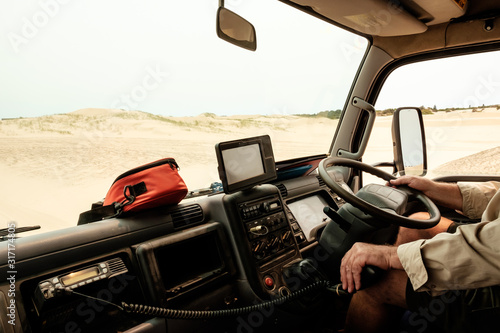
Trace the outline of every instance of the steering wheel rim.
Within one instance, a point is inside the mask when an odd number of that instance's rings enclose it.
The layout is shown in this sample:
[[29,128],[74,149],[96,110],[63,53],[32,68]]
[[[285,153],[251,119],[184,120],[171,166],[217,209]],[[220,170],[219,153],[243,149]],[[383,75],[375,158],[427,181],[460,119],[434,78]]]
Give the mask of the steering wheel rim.
[[412,188],[405,186],[406,191],[410,192],[416,200],[422,203],[426,208],[430,216],[428,220],[420,220],[407,217],[383,210],[364,200],[358,197],[346,190],[334,180],[331,177],[327,170],[327,166],[342,166],[354,168],[374,175],[387,181],[396,179],[396,177],[384,171],[358,161],[345,158],[334,157],[330,157],[321,161],[318,166],[318,171],[320,176],[324,181],[333,191],[347,202],[364,212],[383,221],[387,221],[393,224],[409,228],[418,229],[425,229],[430,228],[438,224],[441,218],[441,215],[436,205],[426,196],[421,192]]

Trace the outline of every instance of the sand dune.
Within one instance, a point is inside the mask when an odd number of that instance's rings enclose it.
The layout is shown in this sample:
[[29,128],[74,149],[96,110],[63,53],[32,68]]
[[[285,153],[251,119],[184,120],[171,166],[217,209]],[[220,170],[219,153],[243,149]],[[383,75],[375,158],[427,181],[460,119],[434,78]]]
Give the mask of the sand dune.
[[[205,187],[218,178],[214,145],[218,142],[269,133],[273,142],[274,153],[277,160],[327,152],[338,122],[327,118],[315,118],[295,116],[240,116],[222,117],[211,114],[205,114],[195,117],[164,117],[143,112],[101,109],[76,110],[70,113],[31,118],[0,120],[0,179],[3,191],[0,203],[0,225],[13,221],[21,225],[41,224],[44,231],[75,225],[80,212],[89,209],[92,202],[102,199],[116,176],[129,169],[165,157],[175,157],[181,168],[181,174],[190,189]],[[493,109],[479,113],[463,112],[440,113],[425,117],[431,175],[444,175],[452,170],[456,173],[468,173],[475,168],[486,173],[500,173],[498,148],[500,141],[500,112]],[[365,159],[365,162],[392,161],[392,143],[390,133],[391,117],[378,117]],[[466,157],[479,151],[492,148],[496,149]],[[464,130],[472,135],[467,139],[463,136]]]
[[485,150],[475,154],[446,163],[435,169],[434,172],[441,175],[452,174],[452,169],[454,174],[466,174],[473,170],[478,174],[491,175],[500,175],[500,147],[497,147]]

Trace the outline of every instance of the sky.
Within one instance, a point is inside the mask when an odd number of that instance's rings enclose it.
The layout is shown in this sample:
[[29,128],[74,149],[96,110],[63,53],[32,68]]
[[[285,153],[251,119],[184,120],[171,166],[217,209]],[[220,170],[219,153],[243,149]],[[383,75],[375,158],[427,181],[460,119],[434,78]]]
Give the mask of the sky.
[[499,51],[472,55],[454,57],[422,62],[399,68],[389,76],[380,94],[376,105],[377,109],[393,108],[400,106],[418,106],[435,107],[441,109],[452,107],[463,108],[486,105],[500,104],[500,53]]
[[[362,38],[342,31],[277,1],[261,0],[226,0],[226,6],[252,22],[257,27],[257,52],[240,49],[217,38],[215,31],[215,20],[218,0],[175,1],[171,0],[112,0],[102,1],[46,0],[13,2],[0,0],[0,18],[2,33],[0,43],[0,95],[0,118],[37,116],[69,112],[86,107],[118,108],[171,116],[193,116],[206,112],[222,115],[239,114],[285,114],[312,113],[343,108],[346,95],[367,44]],[[470,102],[484,104],[499,103],[500,70],[487,65],[487,61],[474,61],[474,75],[464,77],[464,69],[472,69],[472,65],[447,61],[431,66],[429,72],[417,66],[393,73],[397,80],[389,80],[376,105],[378,109],[403,105],[460,106]],[[450,87],[458,82],[460,89]],[[500,58],[497,52],[489,57]],[[436,74],[438,69],[446,75]]]

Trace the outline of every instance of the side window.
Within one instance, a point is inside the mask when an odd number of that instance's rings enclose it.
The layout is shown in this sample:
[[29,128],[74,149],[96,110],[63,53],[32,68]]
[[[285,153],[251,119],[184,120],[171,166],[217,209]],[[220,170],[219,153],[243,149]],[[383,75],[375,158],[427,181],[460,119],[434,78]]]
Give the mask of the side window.
[[396,69],[388,78],[375,105],[378,115],[364,161],[369,164],[393,160],[391,131],[392,113],[395,108],[407,106],[419,106],[424,114],[428,163],[428,177],[432,178],[449,175],[472,174],[500,174],[500,69],[497,64],[500,59],[500,52],[486,53],[434,60],[411,64]]

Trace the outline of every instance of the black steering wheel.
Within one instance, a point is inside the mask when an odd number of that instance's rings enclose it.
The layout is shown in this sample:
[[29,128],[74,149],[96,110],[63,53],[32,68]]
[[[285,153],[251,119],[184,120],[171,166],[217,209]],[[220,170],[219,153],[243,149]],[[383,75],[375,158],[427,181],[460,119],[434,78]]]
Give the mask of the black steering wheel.
[[428,220],[420,220],[407,217],[392,211],[382,209],[364,200],[352,193],[344,182],[338,182],[331,178],[327,170],[328,166],[342,166],[349,167],[366,172],[388,181],[397,178],[379,169],[358,161],[344,158],[330,157],[321,161],[318,167],[318,171],[320,176],[324,181],[335,193],[353,206],[368,214],[384,223],[391,224],[416,229],[424,229],[433,227],[439,223],[441,216],[440,212],[436,205],[426,196],[421,192],[406,186],[401,186],[396,189],[388,186],[384,186],[384,190],[386,196],[390,197],[392,191],[398,191],[394,195],[401,196],[402,193],[408,197],[408,201],[413,200],[421,202],[426,208],[430,216]]

